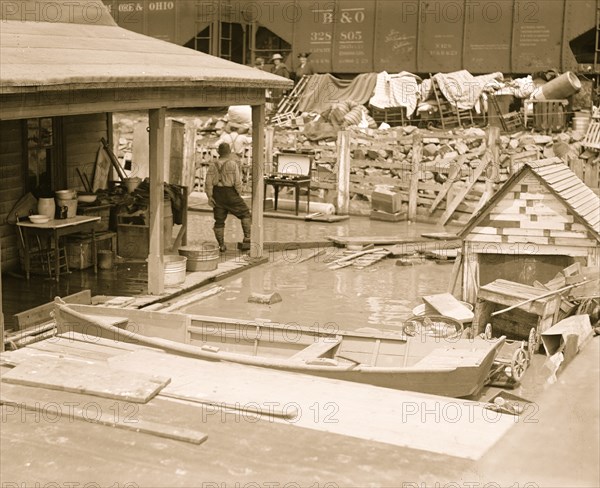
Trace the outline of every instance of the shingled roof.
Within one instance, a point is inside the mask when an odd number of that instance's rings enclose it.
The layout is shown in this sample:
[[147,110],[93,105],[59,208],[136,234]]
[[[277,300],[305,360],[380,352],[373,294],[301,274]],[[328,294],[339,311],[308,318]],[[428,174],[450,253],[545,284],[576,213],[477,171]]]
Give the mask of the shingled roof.
[[290,80],[177,45],[132,32],[117,26],[100,0],[87,0],[79,3],[68,0],[35,0],[24,2],[12,2],[1,9],[0,48],[0,92],[5,94],[76,89],[116,87],[132,87],[211,86],[261,88],[288,88],[293,84]]
[[484,217],[488,212],[524,174],[526,172],[530,172],[538,178],[560,201],[564,202],[565,206],[583,223],[600,242],[600,197],[593,191],[580,179],[573,172],[561,159],[556,157],[525,163],[521,169],[514,174],[507,180],[499,191],[495,193],[487,203],[466,225],[458,235],[463,239]]

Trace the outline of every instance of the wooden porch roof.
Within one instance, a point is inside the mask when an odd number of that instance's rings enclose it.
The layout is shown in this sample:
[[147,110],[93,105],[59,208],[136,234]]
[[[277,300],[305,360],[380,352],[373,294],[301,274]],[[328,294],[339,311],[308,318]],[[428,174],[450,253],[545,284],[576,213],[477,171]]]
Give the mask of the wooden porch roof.
[[195,87],[286,88],[293,84],[290,80],[177,45],[132,32],[117,26],[100,0],[91,0],[76,6],[67,0],[54,0],[51,8],[46,1],[36,0],[29,2],[14,2],[16,8],[2,8],[0,36],[0,94],[9,94],[48,91],[110,88]]
[[466,237],[470,232],[490,211],[496,204],[526,172],[531,172],[581,221],[600,242],[600,197],[593,191],[558,157],[546,159],[525,163],[521,169],[514,174],[507,180],[499,191],[495,193],[487,203],[466,225],[458,235],[462,238]]

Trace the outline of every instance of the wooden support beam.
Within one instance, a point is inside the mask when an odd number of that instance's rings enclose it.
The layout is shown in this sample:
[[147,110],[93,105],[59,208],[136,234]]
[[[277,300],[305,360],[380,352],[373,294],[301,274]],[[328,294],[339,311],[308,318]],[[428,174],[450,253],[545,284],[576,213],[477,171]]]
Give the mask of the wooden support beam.
[[252,105],[252,210],[251,243],[250,255],[253,259],[263,257],[264,235],[263,215],[264,195],[264,145],[265,105]]
[[423,139],[421,134],[415,131],[413,138],[411,178],[409,188],[408,209],[408,220],[411,221],[415,220],[417,213],[417,202],[418,188],[423,146]]
[[499,165],[499,147],[500,127],[490,126],[486,130],[487,140],[486,153],[490,160],[486,176],[485,189],[472,215],[473,216],[479,212],[492,196],[494,192],[494,185],[499,179],[500,170]]
[[337,146],[338,146],[338,187],[336,204],[337,214],[340,215],[347,215],[349,212],[350,188],[350,167],[351,163],[350,152],[350,133],[347,131],[340,131],[338,134]]
[[164,290],[164,244],[163,233],[164,207],[163,203],[164,199],[164,151],[165,121],[166,107],[149,110],[149,170],[150,192],[150,209],[148,275],[148,294],[161,294]]
[[271,173],[273,169],[273,161],[274,139],[274,126],[268,126],[265,131],[265,167],[266,173]]
[[[0,352],[4,352],[4,319],[2,303],[2,274],[0,271],[0,340]],[[0,269],[1,271],[2,257],[2,251],[1,238],[0,240]]]
[[439,225],[445,225],[448,221],[454,212],[475,184],[487,167],[490,161],[489,155],[486,153],[468,180],[463,188],[448,205],[444,213],[439,220]]

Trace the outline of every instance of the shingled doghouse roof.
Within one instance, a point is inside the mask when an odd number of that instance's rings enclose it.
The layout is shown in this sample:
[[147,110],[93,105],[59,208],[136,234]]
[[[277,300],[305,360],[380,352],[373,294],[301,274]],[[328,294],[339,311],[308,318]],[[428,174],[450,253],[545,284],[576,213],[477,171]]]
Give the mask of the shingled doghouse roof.
[[510,177],[504,184],[481,209],[466,225],[458,235],[463,239],[484,217],[510,189],[514,183],[518,181],[527,173],[531,173],[544,185],[565,205],[582,224],[586,226],[596,239],[600,241],[600,197],[579,179],[560,158],[556,157],[525,163],[522,168]]
[[0,93],[4,94],[77,89],[94,89],[114,86],[132,88],[138,87],[203,86],[261,88],[288,88],[293,84],[290,80],[190,49],[133,32],[117,26],[101,0],[89,0],[79,3],[66,0],[11,1],[1,9],[0,48]]

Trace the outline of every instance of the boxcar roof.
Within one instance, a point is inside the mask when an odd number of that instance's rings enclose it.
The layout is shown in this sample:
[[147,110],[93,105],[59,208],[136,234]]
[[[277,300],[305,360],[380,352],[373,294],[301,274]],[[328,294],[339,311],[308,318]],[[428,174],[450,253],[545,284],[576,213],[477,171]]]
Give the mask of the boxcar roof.
[[293,84],[290,80],[190,49],[132,32],[117,26],[100,0],[93,0],[79,4],[62,0],[50,2],[38,0],[32,2],[14,2],[13,7],[2,9],[2,27],[0,31],[0,92],[15,93],[114,87],[124,88],[184,86],[219,86],[247,88],[287,88]]
[[459,234],[459,237],[464,238],[481,220],[526,172],[532,172],[573,214],[577,216],[586,227],[592,232],[596,239],[600,240],[600,197],[585,184],[560,158],[556,157],[525,163],[522,168],[510,177],[501,188],[488,202],[467,224]]

